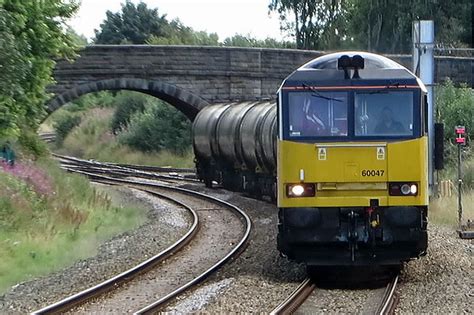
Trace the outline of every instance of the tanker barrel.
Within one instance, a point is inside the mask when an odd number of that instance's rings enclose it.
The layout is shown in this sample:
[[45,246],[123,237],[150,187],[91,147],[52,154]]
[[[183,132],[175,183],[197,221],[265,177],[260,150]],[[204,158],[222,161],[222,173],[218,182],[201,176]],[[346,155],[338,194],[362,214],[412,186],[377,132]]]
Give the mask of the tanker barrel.
[[209,161],[218,154],[217,150],[216,133],[217,124],[221,116],[232,104],[218,104],[216,105],[209,105],[200,110],[193,123],[192,129],[193,139],[193,146],[196,157],[202,159]]
[[255,170],[257,167],[262,168],[262,163],[258,161],[257,153],[257,148],[260,144],[258,140],[262,129],[262,125],[266,114],[270,111],[274,104],[266,102],[262,102],[254,105],[247,113],[242,120],[241,133],[241,140],[242,154],[248,170]]
[[230,106],[222,114],[217,124],[216,137],[219,154],[218,158],[223,162],[234,165],[244,165],[241,142],[241,128],[243,119],[247,113],[255,104],[247,102]]
[[276,150],[277,128],[277,109],[275,103],[271,108],[266,114],[264,118],[261,126],[261,130],[258,134],[258,138],[259,145],[257,148],[257,155],[259,160],[261,164],[260,167],[264,169],[268,172],[273,172],[276,167]]

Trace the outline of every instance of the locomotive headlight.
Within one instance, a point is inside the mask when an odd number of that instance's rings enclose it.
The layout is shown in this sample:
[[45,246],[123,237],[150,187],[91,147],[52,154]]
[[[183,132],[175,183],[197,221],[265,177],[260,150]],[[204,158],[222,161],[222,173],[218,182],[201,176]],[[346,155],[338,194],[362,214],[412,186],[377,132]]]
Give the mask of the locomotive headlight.
[[310,197],[315,196],[315,184],[313,183],[301,183],[295,184],[297,183],[293,184],[287,184],[286,187],[286,191],[287,197]]
[[416,196],[418,192],[418,185],[415,183],[408,183],[404,182],[398,183],[393,183],[393,182],[389,184],[389,194],[392,196]]
[[303,195],[303,194],[305,190],[303,186],[301,185],[295,185],[291,187],[291,191],[292,195],[296,196],[300,196]]
[[404,184],[400,187],[402,188],[400,189],[402,194],[405,195],[411,194],[410,193],[410,185],[406,184]]

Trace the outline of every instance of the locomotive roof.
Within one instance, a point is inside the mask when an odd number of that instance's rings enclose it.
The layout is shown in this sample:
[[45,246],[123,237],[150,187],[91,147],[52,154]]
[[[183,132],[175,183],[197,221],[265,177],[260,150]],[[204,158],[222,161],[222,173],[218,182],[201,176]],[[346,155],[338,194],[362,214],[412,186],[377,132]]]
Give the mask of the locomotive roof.
[[[338,85],[338,86],[363,84],[363,81],[370,80],[370,82],[379,81],[383,84],[389,81],[393,84],[404,84],[417,85],[424,90],[425,88],[422,82],[409,70],[403,66],[392,60],[383,56],[371,53],[358,51],[344,51],[325,55],[312,60],[300,67],[285,79],[283,86],[293,86],[308,82],[317,82],[318,85]],[[359,54],[364,60],[364,68],[358,70],[360,78],[345,79],[344,70],[338,68],[338,61],[340,57],[345,55],[352,57]],[[354,70],[349,70],[353,73]]]

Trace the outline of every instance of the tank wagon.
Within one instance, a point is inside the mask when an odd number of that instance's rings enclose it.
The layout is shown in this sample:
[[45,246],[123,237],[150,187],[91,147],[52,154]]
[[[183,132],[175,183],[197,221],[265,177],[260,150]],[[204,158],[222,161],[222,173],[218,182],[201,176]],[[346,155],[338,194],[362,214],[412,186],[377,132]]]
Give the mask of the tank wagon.
[[426,89],[419,79],[406,68],[383,56],[362,52],[342,52],[319,57],[300,67],[285,79],[278,91],[277,104],[265,102],[208,106],[199,113],[193,124],[193,138],[198,176],[209,188],[215,181],[227,189],[247,192],[257,196],[266,195],[276,199],[279,210],[278,250],[290,259],[311,265],[398,265],[402,262],[425,254],[427,246],[428,174],[427,104]]
[[276,106],[274,102],[247,102],[247,103],[207,106],[199,112],[193,124],[193,143],[196,160],[197,177],[204,181],[207,187],[211,187],[213,180],[227,189],[237,191],[244,191],[256,196],[269,195],[274,199],[276,195],[276,165],[277,131]]

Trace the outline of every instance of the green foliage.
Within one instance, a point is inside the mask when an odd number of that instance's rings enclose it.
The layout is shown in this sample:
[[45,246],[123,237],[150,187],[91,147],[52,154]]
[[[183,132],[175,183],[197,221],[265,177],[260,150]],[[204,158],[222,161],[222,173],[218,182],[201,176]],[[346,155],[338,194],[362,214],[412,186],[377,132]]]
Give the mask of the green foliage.
[[463,188],[467,190],[474,190],[474,157],[471,157],[471,159],[467,161],[465,161],[462,172],[463,176]]
[[165,15],[160,16],[157,9],[149,9],[145,4],[141,2],[136,6],[128,0],[122,7],[121,12],[113,13],[108,10],[106,19],[101,25],[101,29],[96,31],[96,38],[95,43],[100,44],[139,44],[162,45],[187,45],[216,46],[221,45],[226,46],[249,47],[293,48],[295,44],[288,42],[280,42],[274,39],[268,38],[264,40],[258,40],[249,36],[237,35],[225,39],[223,43],[219,43],[219,39],[217,33],[209,33],[202,31],[195,31],[190,27],[185,26],[179,19],[168,21]]
[[26,128],[22,128],[22,132],[20,134],[18,138],[18,143],[21,147],[21,151],[28,155],[32,156],[35,159],[42,157],[47,156],[49,151],[45,142],[40,139],[37,133],[30,129],[25,127]]
[[138,112],[140,113],[144,111],[148,100],[146,96],[140,93],[132,92],[125,91],[118,94],[119,95],[115,98],[116,110],[113,117],[111,124],[112,133],[116,134],[126,129],[130,121],[132,115]]
[[462,125],[466,127],[467,131],[468,140],[474,140],[474,92],[470,87],[463,85],[460,87],[455,87],[452,81],[449,79],[441,85],[436,88],[436,104],[437,108],[436,117],[437,121],[445,123],[445,141],[453,141],[454,137],[454,128],[458,125]]
[[471,0],[449,1],[420,0],[410,1],[380,0],[349,0],[348,15],[350,36],[354,38],[354,45],[358,48],[366,49],[372,51],[391,53],[409,53],[412,48],[412,23],[416,20],[434,20],[436,37],[438,43],[449,46],[459,45],[466,38],[465,34],[470,28],[471,23],[470,10]]
[[115,13],[108,11],[106,13],[106,19],[100,26],[100,30],[95,30],[96,37],[95,44],[144,44],[151,36],[162,37],[166,35],[170,27],[165,15],[160,16],[157,9],[149,9],[145,3],[141,2],[135,6],[131,1],[127,0],[122,6],[121,12]]
[[[445,153],[447,168],[447,173],[453,173],[457,163],[457,146],[454,142],[455,134],[455,126],[462,125],[466,127],[468,143],[469,145],[474,138],[474,94],[473,90],[465,85],[459,87],[455,87],[452,81],[448,80],[436,88],[436,121],[444,123]],[[463,159],[470,159],[472,148],[468,147],[464,149]]]
[[79,112],[87,110],[94,107],[98,107],[100,108],[107,107],[111,107],[115,106],[115,97],[114,95],[118,92],[102,91],[100,92],[90,93],[82,96],[75,100],[69,103],[61,108],[70,112]]
[[264,40],[259,40],[250,36],[250,34],[245,36],[243,35],[237,34],[233,36],[225,39],[222,46],[243,47],[253,47],[276,48],[296,48],[292,42],[281,42],[271,38],[267,38]]
[[164,149],[170,150],[173,152],[182,154],[190,148],[191,142],[191,125],[188,119],[180,112],[168,105],[162,102],[157,102],[148,107],[143,113],[138,113],[133,116],[127,131],[121,134],[119,138],[120,142],[129,146],[145,152],[158,152]]
[[281,27],[295,37],[296,41],[296,47],[299,49],[325,49],[338,47],[344,38],[345,32],[345,23],[346,1],[340,0],[327,1],[323,0],[270,0],[269,9],[280,13]]
[[76,47],[83,47],[87,45],[88,43],[88,42],[87,38],[83,35],[78,34],[75,30],[70,27],[67,29],[67,33],[70,38]]
[[[38,194],[28,182],[6,173],[0,171],[0,245],[0,294],[14,284],[32,277],[45,274],[71,264],[74,260],[86,258],[94,254],[100,243],[112,236],[140,225],[146,218],[146,210],[143,205],[127,202],[125,198],[112,202],[111,198],[103,192],[93,188],[85,177],[67,174],[59,168],[56,162],[46,159],[41,159],[33,164],[20,164],[19,168],[35,170],[36,180],[52,183],[54,190],[45,195]],[[120,203],[120,207],[113,206]]]
[[297,48],[304,49],[362,49],[372,51],[390,53],[407,53],[411,51],[412,23],[416,20],[435,20],[435,31],[438,44],[445,47],[461,46],[471,43],[472,38],[471,13],[471,0],[452,1],[420,0],[408,1],[386,0],[270,0],[269,9],[280,13],[281,27],[296,39]]
[[218,35],[214,33],[207,34],[209,33],[201,31],[200,32],[196,32],[191,28],[184,25],[178,20],[180,19],[175,19],[169,23],[165,29],[165,33],[161,36],[153,35],[146,41],[148,44],[155,45],[190,45],[213,46],[218,46]]
[[48,96],[44,88],[52,82],[51,74],[54,63],[53,58],[73,57],[74,53],[72,40],[65,31],[65,21],[72,16],[79,6],[74,1],[56,0],[43,1],[29,0],[22,1],[10,0],[5,0],[0,3],[0,63],[1,67],[0,76],[0,137],[19,135],[20,124],[26,124],[34,129],[45,114],[43,105]]
[[82,113],[83,119],[80,125],[71,132],[58,150],[58,153],[75,156],[87,159],[94,159],[109,162],[148,165],[156,165],[193,168],[194,164],[194,155],[191,148],[183,154],[176,154],[169,151],[163,150],[158,153],[154,152],[146,153],[119,143],[117,137],[110,132],[110,123],[114,113],[114,108],[94,108]]
[[77,114],[70,113],[70,112],[65,111],[61,114],[57,115],[54,120],[53,127],[55,131],[56,135],[56,143],[61,144],[74,127],[78,126],[81,121],[81,116]]

